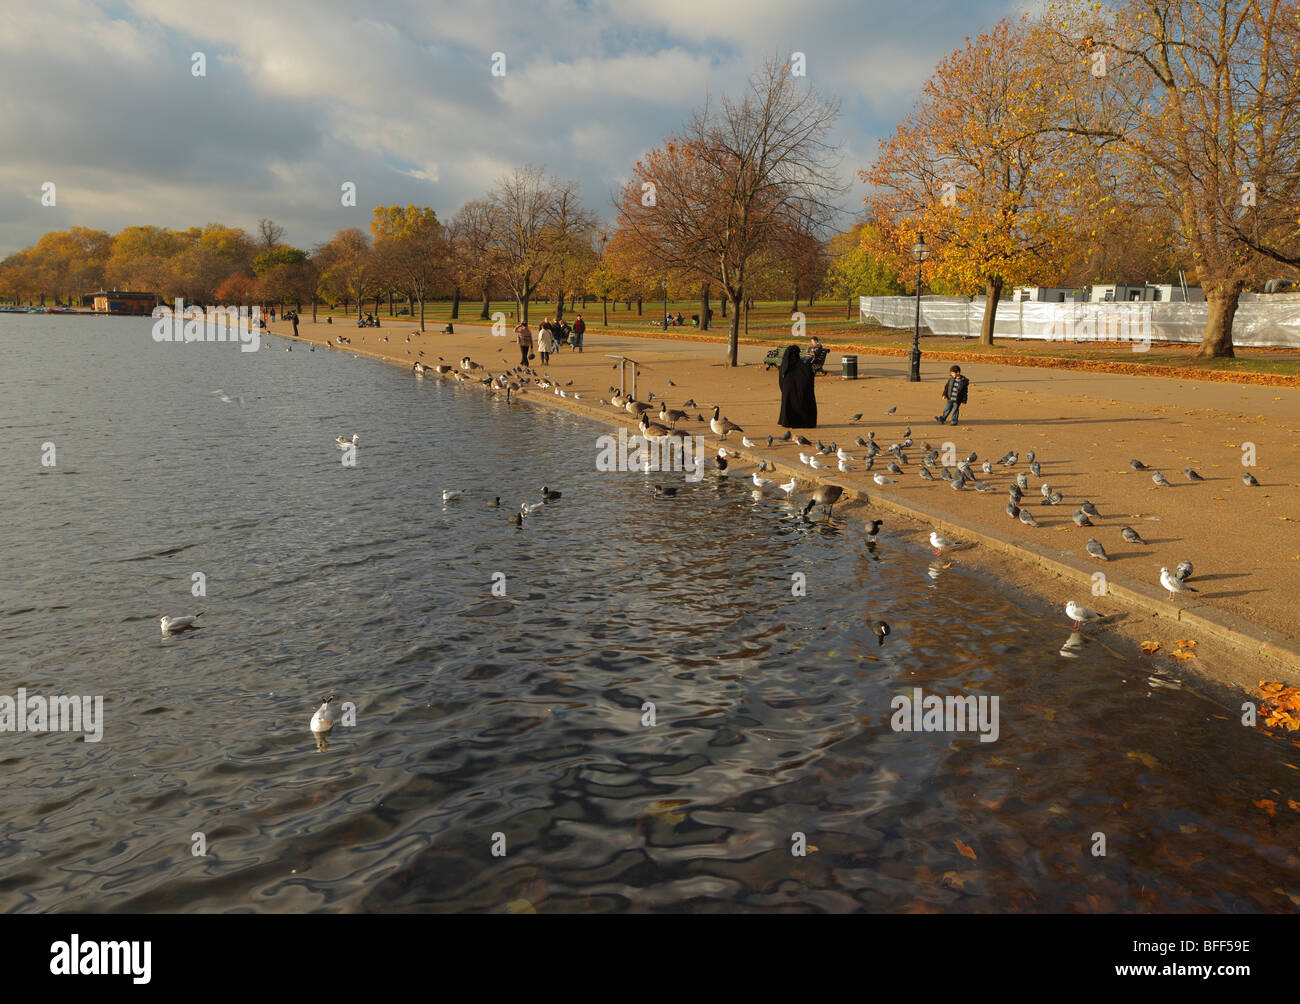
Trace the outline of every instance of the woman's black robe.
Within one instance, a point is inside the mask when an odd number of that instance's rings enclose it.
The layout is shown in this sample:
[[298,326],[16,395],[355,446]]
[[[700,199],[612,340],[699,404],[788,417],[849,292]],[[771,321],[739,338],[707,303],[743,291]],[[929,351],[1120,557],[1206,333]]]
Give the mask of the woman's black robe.
[[792,345],[787,347],[779,368],[779,384],[781,391],[781,405],[779,425],[786,428],[817,428],[817,406],[815,396],[815,376],[809,363],[800,358],[798,346]]

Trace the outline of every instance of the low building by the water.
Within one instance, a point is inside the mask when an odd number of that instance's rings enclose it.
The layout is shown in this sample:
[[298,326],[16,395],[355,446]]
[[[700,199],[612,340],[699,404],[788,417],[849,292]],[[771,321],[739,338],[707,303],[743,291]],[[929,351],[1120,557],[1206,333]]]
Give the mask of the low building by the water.
[[139,315],[150,315],[157,303],[157,294],[149,292],[114,291],[98,291],[93,298],[93,308],[96,313]]

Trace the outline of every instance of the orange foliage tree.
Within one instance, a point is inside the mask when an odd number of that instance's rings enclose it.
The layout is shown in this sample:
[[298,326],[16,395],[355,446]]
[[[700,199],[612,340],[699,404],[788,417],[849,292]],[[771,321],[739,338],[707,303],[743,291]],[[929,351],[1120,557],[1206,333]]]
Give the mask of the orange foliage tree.
[[1078,157],[1083,145],[1056,128],[1063,101],[1058,82],[1036,54],[1043,33],[1028,21],[1003,21],[943,60],[925,85],[915,109],[882,144],[873,165],[859,174],[875,191],[865,200],[880,226],[862,231],[867,254],[893,256],[911,271],[910,249],[923,234],[932,251],[926,273],[935,281],[972,293],[983,290],[986,299],[980,342],[992,345],[998,301],[1006,284],[1054,284],[1077,251]]

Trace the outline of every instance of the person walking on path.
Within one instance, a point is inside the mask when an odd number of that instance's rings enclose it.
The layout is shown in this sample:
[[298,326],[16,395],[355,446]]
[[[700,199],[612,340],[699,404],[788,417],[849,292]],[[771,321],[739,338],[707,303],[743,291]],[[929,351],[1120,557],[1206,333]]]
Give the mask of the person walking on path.
[[514,328],[517,338],[517,342],[521,352],[521,365],[527,367],[529,362],[530,354],[533,347],[533,338],[531,332],[526,323],[521,323]]
[[779,367],[779,385],[781,392],[781,406],[778,424],[786,428],[817,428],[817,406],[815,396],[815,376],[809,363],[802,359],[798,345],[789,345],[786,350]]
[[549,317],[544,320],[539,329],[538,336],[538,352],[540,356],[542,365],[548,365],[550,356],[556,347],[554,334]]
[[940,424],[944,424],[950,412],[952,416],[951,426],[959,425],[959,414],[961,405],[966,403],[968,398],[969,379],[962,375],[959,366],[954,364],[951,368],[949,377],[945,385],[942,395],[946,402],[941,415],[935,416],[935,420]]
[[580,313],[576,317],[573,327],[572,345],[579,353],[583,353],[583,337],[585,333],[585,323]]
[[293,328],[293,335],[295,338],[299,336],[299,316],[296,310],[289,314]]

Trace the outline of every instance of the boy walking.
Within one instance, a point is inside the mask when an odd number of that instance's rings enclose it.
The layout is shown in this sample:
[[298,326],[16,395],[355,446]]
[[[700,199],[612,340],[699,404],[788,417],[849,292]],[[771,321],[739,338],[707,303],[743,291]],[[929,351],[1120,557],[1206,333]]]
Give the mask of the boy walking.
[[941,415],[935,416],[935,420],[940,424],[944,424],[950,412],[952,416],[951,426],[959,425],[959,413],[961,405],[967,402],[969,382],[968,378],[962,376],[959,365],[953,365],[950,370],[950,374],[942,394],[945,401],[945,405]]

